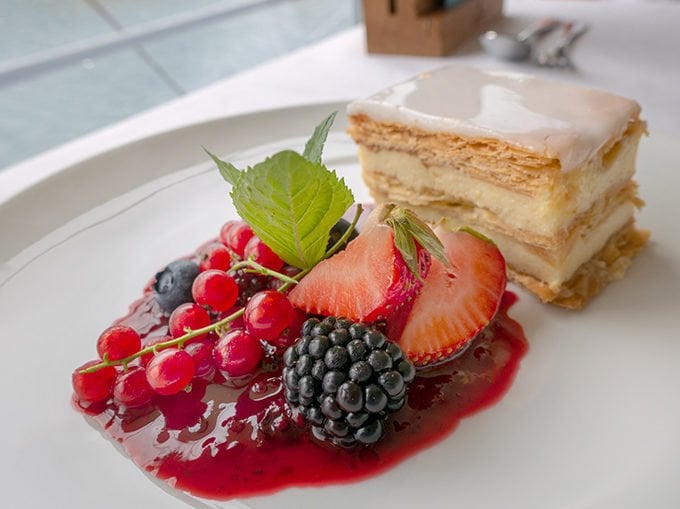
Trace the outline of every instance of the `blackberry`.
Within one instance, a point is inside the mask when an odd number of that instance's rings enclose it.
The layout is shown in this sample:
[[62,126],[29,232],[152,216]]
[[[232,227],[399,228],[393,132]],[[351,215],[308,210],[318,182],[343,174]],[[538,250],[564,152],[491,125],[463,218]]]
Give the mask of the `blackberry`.
[[270,278],[261,274],[247,272],[246,269],[241,269],[229,273],[233,278],[237,285],[239,290],[239,294],[236,305],[242,307],[249,301],[252,296],[261,291],[268,289],[270,281]]
[[376,443],[385,434],[387,416],[404,405],[408,384],[415,378],[415,367],[404,355],[400,347],[373,327],[340,318],[329,317],[322,320],[311,318],[303,324],[300,339],[286,350],[283,357],[284,363],[282,378],[286,400],[291,407],[298,408],[309,424],[314,437],[342,447]]

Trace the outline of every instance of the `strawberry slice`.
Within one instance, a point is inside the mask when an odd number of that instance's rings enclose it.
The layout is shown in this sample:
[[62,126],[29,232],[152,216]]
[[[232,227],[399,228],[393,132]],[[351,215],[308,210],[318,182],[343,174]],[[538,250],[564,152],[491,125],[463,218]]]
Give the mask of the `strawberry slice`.
[[[388,336],[395,340],[398,336],[401,347],[415,365],[422,366],[443,361],[455,355],[473,338],[488,325],[498,310],[506,284],[506,273],[505,260],[494,244],[466,231],[452,232],[440,229],[436,232],[443,245],[451,266],[447,268],[434,258],[422,290],[410,307],[391,317],[388,323]],[[404,312],[408,312],[408,318],[404,320]]]
[[[289,300],[293,305],[309,314],[317,314],[329,316],[343,316],[352,320],[370,322],[383,319],[413,299],[423,284],[410,270],[394,243],[394,232],[389,226],[378,224],[366,229],[355,239],[349,243],[345,250],[320,263],[293,288],[289,295]],[[418,245],[417,258],[421,279],[426,276],[430,266],[430,255]]]

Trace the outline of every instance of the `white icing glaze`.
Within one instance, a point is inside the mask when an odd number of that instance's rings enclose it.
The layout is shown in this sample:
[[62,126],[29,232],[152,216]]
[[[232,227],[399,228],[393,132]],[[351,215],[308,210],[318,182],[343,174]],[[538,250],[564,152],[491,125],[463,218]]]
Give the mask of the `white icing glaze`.
[[640,108],[637,102],[602,91],[517,73],[480,70],[464,66],[453,65],[430,72],[423,73],[410,80],[386,89],[366,99],[352,102],[348,107],[348,115],[364,114],[378,121],[399,123],[427,130],[449,132],[468,137],[495,138],[539,155],[558,159],[564,171],[577,167],[589,159],[610,140],[619,138],[627,127],[630,120],[638,116]]

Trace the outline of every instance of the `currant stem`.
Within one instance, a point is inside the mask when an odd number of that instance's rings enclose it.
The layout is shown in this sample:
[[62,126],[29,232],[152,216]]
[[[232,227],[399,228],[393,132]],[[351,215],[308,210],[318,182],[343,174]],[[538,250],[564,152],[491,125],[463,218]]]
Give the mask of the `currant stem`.
[[241,308],[230,315],[216,322],[202,328],[193,330],[177,338],[163,342],[148,346],[129,356],[115,361],[104,360],[100,363],[91,366],[81,371],[81,373],[90,373],[95,372],[104,367],[111,366],[121,365],[125,366],[137,358],[150,353],[155,353],[159,350],[175,346],[182,347],[188,340],[201,335],[209,333],[216,329],[229,323],[243,315],[245,308]]
[[273,277],[289,284],[297,284],[298,280],[292,278],[284,274],[272,270],[265,267],[251,259],[247,259],[237,263],[230,267],[229,272],[236,271],[243,268],[252,269],[250,272],[258,273],[267,276]]
[[[182,348],[187,341],[195,337],[218,330],[244,314],[245,306],[230,315],[216,322],[202,328],[188,331],[186,334],[174,339],[148,346],[127,357],[113,361],[108,360],[106,356],[103,361],[80,371],[80,373],[93,373],[104,367],[122,365],[125,369],[129,363],[142,356],[151,353],[155,354],[159,350],[176,346]],[[250,268],[259,273],[279,279],[285,283],[277,291],[284,292],[292,285],[297,283],[314,268],[313,267],[303,270],[292,278],[267,268],[250,259],[239,262],[230,268],[230,272],[243,268]],[[328,258],[337,252],[346,241],[354,230],[363,211],[362,205],[358,204],[353,221],[341,237],[324,255],[324,259]]]

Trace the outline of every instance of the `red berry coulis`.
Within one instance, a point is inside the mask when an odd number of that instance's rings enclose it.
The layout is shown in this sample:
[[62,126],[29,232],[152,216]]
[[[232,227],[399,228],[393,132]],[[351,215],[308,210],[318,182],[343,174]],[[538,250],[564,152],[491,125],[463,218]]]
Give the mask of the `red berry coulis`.
[[[344,450],[316,443],[304,428],[301,419],[286,407],[276,366],[268,362],[253,378],[237,387],[194,379],[190,393],[184,391],[171,396],[158,396],[152,404],[121,413],[112,402],[82,410],[98,423],[113,440],[119,442],[139,467],[179,489],[199,497],[215,499],[227,499],[267,494],[284,488],[332,484],[361,480],[384,471],[422,450],[447,437],[457,426],[460,420],[498,401],[508,389],[527,349],[527,343],[520,325],[508,316],[507,311],[516,300],[515,294],[505,293],[500,311],[492,324],[455,360],[420,373],[409,387],[406,406],[389,417],[386,437],[373,447]],[[132,305],[128,315],[117,322],[139,330],[144,344],[156,336],[167,334],[167,321],[150,293]]]

